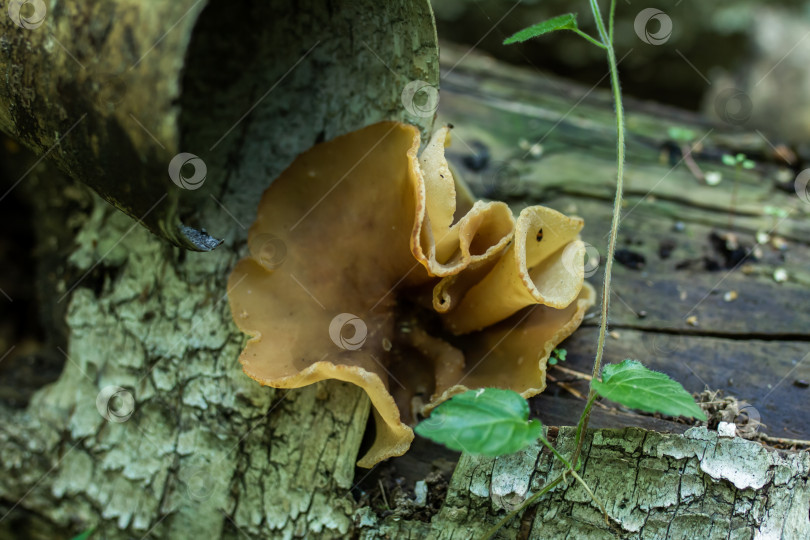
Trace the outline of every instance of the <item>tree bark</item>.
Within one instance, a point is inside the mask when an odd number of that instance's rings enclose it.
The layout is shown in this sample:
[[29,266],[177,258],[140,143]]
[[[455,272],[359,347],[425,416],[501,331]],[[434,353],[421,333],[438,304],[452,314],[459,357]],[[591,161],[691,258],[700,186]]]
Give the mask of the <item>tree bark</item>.
[[[545,496],[535,508],[517,517],[497,534],[499,538],[535,538],[644,539],[661,538],[741,539],[760,538],[807,538],[810,531],[810,452],[783,455],[763,448],[760,444],[738,438],[723,438],[705,428],[692,428],[683,435],[669,435],[633,428],[591,431],[587,437],[580,475],[607,510],[609,524],[587,492],[572,477]],[[480,538],[505,514],[562,472],[562,464],[539,443],[517,454],[496,458],[463,456],[454,472],[442,510],[429,523],[391,518],[380,519],[363,510],[362,538]],[[563,428],[556,440],[558,451],[569,456],[574,450],[575,428]]]
[[[41,261],[49,265],[43,311],[65,312],[64,341],[53,344],[66,363],[57,381],[38,390],[24,408],[0,403],[2,528],[8,536],[61,537],[95,527],[99,538],[131,538],[151,534],[162,538],[344,536],[352,527],[353,503],[348,495],[369,409],[368,398],[356,387],[330,382],[291,392],[260,387],[244,375],[236,359],[246,339],[231,321],[225,284],[235,261],[246,253],[246,236],[263,189],[295,156],[315,143],[384,119],[409,121],[429,132],[433,115],[415,117],[402,105],[402,88],[415,79],[438,85],[437,39],[428,1],[298,1],[292,14],[288,2],[261,2],[245,12],[221,0],[204,3],[180,2],[149,4],[127,1],[59,4],[38,29],[23,29],[3,18],[3,32],[15,42],[1,67],[14,76],[4,79],[0,110],[9,110],[0,127],[41,155],[56,156],[56,164],[157,233],[189,248],[176,216],[224,241],[215,251],[196,253],[173,247],[96,197],[85,215],[67,203],[88,197],[52,169],[13,155],[8,192],[23,190],[36,212]],[[168,162],[179,150],[193,153],[206,161],[209,175],[201,189],[181,192],[167,177]],[[111,70],[125,80],[124,100],[100,99],[97,74]],[[158,209],[168,195],[181,200],[176,209]],[[56,261],[47,254],[62,251],[64,257]]]
[[[40,155],[49,155],[64,173],[89,185],[105,199],[160,236],[185,249],[211,250],[233,230],[230,219],[218,220],[222,207],[211,200],[211,193],[220,199],[226,191],[237,191],[245,198],[258,196],[277,171],[318,139],[329,138],[378,120],[409,118],[401,102],[401,91],[411,79],[438,84],[435,26],[428,0],[372,2],[306,0],[293,8],[279,0],[235,8],[228,0],[183,0],[172,2],[144,2],[136,0],[67,1],[48,8],[44,1],[23,2],[23,16],[33,6],[35,14],[21,18],[12,11],[0,18],[0,70],[7,74],[0,83],[0,128]],[[187,152],[202,159],[207,169],[205,189],[176,187],[167,173],[174,156]],[[430,117],[409,117],[410,122],[429,127]],[[234,202],[230,212],[242,212]]]

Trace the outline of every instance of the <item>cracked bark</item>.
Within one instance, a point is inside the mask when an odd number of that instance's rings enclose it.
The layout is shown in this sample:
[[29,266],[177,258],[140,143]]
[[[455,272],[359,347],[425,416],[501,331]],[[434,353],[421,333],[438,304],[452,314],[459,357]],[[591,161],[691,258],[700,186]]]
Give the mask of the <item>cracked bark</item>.
[[[435,30],[428,1],[371,2],[312,0],[297,3],[292,17],[287,2],[262,2],[243,12],[222,1],[149,4],[122,1],[57,5],[39,30],[23,30],[4,17],[0,45],[8,54],[0,62],[14,76],[3,80],[0,128],[43,155],[70,123],[87,116],[53,153],[57,166],[140,218],[125,202],[181,199],[176,211],[185,223],[203,227],[225,241],[211,253],[195,253],[173,247],[44,163],[25,173],[35,157],[9,156],[6,177],[21,180],[17,188],[32,207],[43,273],[44,310],[59,313],[53,326],[66,336],[54,344],[67,354],[58,380],[37,390],[23,408],[0,402],[0,499],[0,537],[62,538],[94,527],[102,538],[287,537],[300,536],[343,537],[352,527],[353,503],[349,493],[369,410],[368,398],[354,386],[327,382],[291,392],[260,387],[243,374],[237,360],[245,339],[232,322],[224,287],[234,262],[246,253],[246,227],[254,220],[257,201],[268,184],[297,154],[315,143],[384,119],[411,121],[428,131],[432,118],[411,118],[401,104],[401,89],[411,80],[439,83]],[[209,176],[200,190],[180,192],[167,177],[168,160],[179,151],[193,152],[206,161]],[[130,64],[148,52],[147,59],[126,73],[126,94],[121,101],[96,99],[97,74]],[[147,226],[181,244],[163,225],[174,226],[170,210]],[[134,398],[133,414],[109,422],[102,414],[113,417],[127,394]],[[101,389],[123,387],[125,394],[96,406]],[[97,26],[76,21],[94,17],[110,26],[100,40]],[[79,68],[61,48],[50,45],[55,37],[88,69]],[[47,71],[29,91],[24,81],[40,71]],[[68,203],[81,199],[86,214]],[[22,115],[39,121],[22,124]]]
[[[605,505],[611,523],[607,525],[600,510],[583,488],[570,478],[541,499],[530,519],[530,538],[648,539],[657,538],[745,539],[758,538],[806,539],[810,533],[810,452],[784,454],[765,449],[760,444],[738,438],[722,438],[704,428],[692,428],[683,435],[663,434],[632,428],[591,431],[586,438],[581,476]],[[454,473],[445,503],[430,523],[389,518],[381,519],[364,511],[361,538],[479,538],[505,514],[562,472],[562,465],[539,443],[515,455],[496,458],[462,457]],[[573,453],[575,429],[562,428],[556,441],[563,455]],[[519,537],[520,517],[516,518],[497,535],[498,539]]]

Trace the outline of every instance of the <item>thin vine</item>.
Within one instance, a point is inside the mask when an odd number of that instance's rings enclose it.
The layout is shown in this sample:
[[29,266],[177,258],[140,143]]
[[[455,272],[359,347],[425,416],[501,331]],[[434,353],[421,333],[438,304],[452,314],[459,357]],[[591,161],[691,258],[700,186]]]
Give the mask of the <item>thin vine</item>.
[[[613,46],[614,18],[616,0],[611,0],[607,31],[605,26],[597,0],[590,0],[591,10],[599,32],[601,47],[606,50],[616,113],[617,145],[617,176],[611,226],[607,250],[600,313],[600,321],[596,353],[591,374],[594,380],[600,376],[606,337],[611,288],[612,268],[621,217],[621,208],[623,197],[623,190],[625,151],[625,135],[624,112],[615,51]],[[575,450],[570,462],[563,460],[566,470],[542,489],[527,499],[517,508],[508,513],[505,517],[486,533],[485,540],[491,538],[515,516],[536,502],[564,479],[565,474],[572,473],[579,482],[585,484],[576,472],[578,466],[592,407],[598,394],[591,385],[587,402],[577,426]],[[607,520],[607,515],[602,504],[598,503]],[[563,458],[554,449],[554,453],[559,459]],[[543,436],[541,441],[551,448]],[[595,501],[593,493],[586,487],[588,492]]]
[[[456,450],[493,456],[511,453],[538,440],[563,464],[563,471],[504,517],[485,534],[485,539],[491,538],[517,515],[567,479],[569,475],[580,483],[602,512],[608,526],[610,521],[604,506],[578,473],[583,446],[592,408],[598,396],[647,412],[659,412],[672,416],[685,416],[706,420],[705,414],[681,385],[664,374],[650,370],[637,361],[628,359],[618,364],[603,365],[610,301],[612,271],[622,208],[625,153],[625,123],[617,60],[613,44],[616,0],[611,0],[607,28],[597,0],[589,0],[599,39],[595,39],[578,28],[576,14],[570,13],[556,17],[522,30],[505,40],[505,44],[517,43],[559,30],[570,30],[606,51],[616,114],[617,146],[617,166],[616,189],[606,257],[600,312],[601,317],[588,397],[576,428],[575,449],[568,460],[544,437],[542,425],[537,419],[529,420],[529,406],[523,397],[510,390],[488,388],[469,391],[454,397],[438,406],[432,413],[430,419],[416,426],[417,433]],[[494,441],[487,438],[497,424],[501,434],[510,434]],[[459,436],[466,441],[466,446],[459,443]],[[563,361],[566,355],[555,352]]]

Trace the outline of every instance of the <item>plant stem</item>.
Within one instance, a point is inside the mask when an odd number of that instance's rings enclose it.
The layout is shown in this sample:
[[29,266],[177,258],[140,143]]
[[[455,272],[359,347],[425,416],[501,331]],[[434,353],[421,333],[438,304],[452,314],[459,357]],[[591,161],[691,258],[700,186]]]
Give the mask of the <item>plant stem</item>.
[[605,45],[601,42],[597,40],[596,40],[586,33],[578,29],[573,29],[573,31],[593,44],[603,49],[606,49]]
[[[601,303],[600,320],[596,354],[593,365],[592,375],[593,379],[598,379],[601,371],[601,364],[603,359],[607,327],[611,285],[612,269],[618,234],[618,230],[621,219],[621,208],[623,197],[623,183],[625,151],[624,113],[616,58],[612,40],[612,33],[606,31],[604,23],[602,19],[597,0],[590,0],[592,9],[600,35],[606,48],[616,111],[617,139],[617,178],[612,220],[607,251]],[[583,411],[578,428],[576,449],[571,461],[576,466],[582,448],[583,440],[583,435],[587,428],[592,403],[596,397],[595,391],[591,388],[585,410]],[[609,28],[613,29],[613,17],[615,9],[615,0],[611,0]]]
[[[606,31],[597,0],[589,0],[598,29],[601,43],[581,32],[576,32],[606,50],[607,54],[616,111],[617,139],[617,181],[606,261],[601,304],[601,318],[596,352],[592,373],[592,380],[599,378],[604,350],[607,326],[613,261],[618,234],[618,229],[621,219],[621,208],[623,196],[623,184],[625,149],[624,114],[619,81],[617,63],[613,43],[614,17],[616,0],[611,0],[608,27]],[[584,487],[601,508],[607,523],[607,514],[603,506],[576,472],[592,407],[597,397],[595,390],[591,387],[586,405],[577,426],[575,451],[570,462],[564,459],[543,436],[540,440],[566,467],[565,471],[543,487],[540,491],[527,499],[517,508],[511,511],[485,534],[484,540],[490,539],[505,525],[519,513],[536,502],[540,498],[564,480],[566,474],[571,473]]]
[[545,436],[541,435],[540,439],[541,443],[549,449],[557,459],[558,459],[567,467],[565,468],[571,469],[572,465],[557,451],[545,437]]
[[517,508],[511,511],[495,525],[486,532],[482,539],[483,540],[488,540],[493,537],[496,533],[521,511],[530,506],[540,498],[563,481],[565,475],[561,474],[552,481],[547,484],[539,491],[527,499]]
[[573,470],[569,471],[574,477],[583,487],[591,498],[599,507],[602,512],[606,524],[610,525],[609,517],[603,504],[595,495],[584,480]]

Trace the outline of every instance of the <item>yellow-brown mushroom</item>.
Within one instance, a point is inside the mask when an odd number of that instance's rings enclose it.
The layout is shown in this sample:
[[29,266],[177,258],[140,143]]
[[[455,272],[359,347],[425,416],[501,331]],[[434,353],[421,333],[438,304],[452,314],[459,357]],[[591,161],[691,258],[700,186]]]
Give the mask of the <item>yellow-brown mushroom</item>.
[[584,222],[544,207],[526,207],[516,219],[504,202],[478,202],[463,205],[464,215],[457,216],[456,184],[443,155],[450,130],[438,129],[419,157],[420,137],[415,126],[385,121],[318,145],[298,157],[264,193],[248,239],[251,255],[238,263],[229,280],[231,310],[238,326],[251,337],[240,357],[245,373],[262,384],[291,389],[326,379],[338,379],[360,385],[371,398],[376,422],[376,440],[358,464],[366,467],[407,450],[413,438],[411,422],[457,392],[487,386],[511,388],[528,397],[545,389],[545,362],[555,346],[573,332],[594,300],[593,288],[583,284],[584,246],[577,236]]

